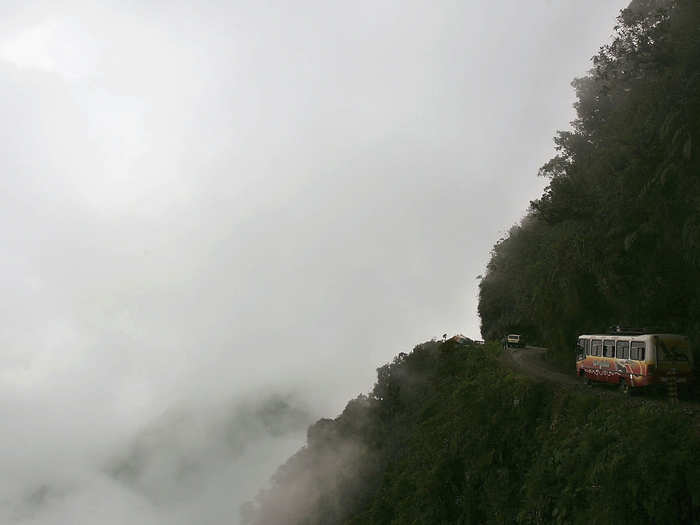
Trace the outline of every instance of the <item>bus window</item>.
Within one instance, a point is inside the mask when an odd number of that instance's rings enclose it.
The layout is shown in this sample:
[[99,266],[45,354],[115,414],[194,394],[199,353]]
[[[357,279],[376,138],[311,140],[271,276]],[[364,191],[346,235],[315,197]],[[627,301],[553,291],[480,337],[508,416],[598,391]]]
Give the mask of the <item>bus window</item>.
[[606,357],[614,357],[614,353],[615,343],[613,340],[605,340],[603,344],[603,356]]
[[585,342],[585,353],[586,355],[590,355],[591,351],[590,344],[590,339],[586,339]]
[[591,342],[591,355],[594,356],[601,356],[602,354],[602,341],[599,339],[593,339]]
[[630,358],[634,360],[640,360],[640,361],[645,359],[645,342],[641,341],[632,341],[630,351]]
[[617,341],[616,346],[616,358],[621,359],[629,359],[629,345],[630,345],[629,341]]

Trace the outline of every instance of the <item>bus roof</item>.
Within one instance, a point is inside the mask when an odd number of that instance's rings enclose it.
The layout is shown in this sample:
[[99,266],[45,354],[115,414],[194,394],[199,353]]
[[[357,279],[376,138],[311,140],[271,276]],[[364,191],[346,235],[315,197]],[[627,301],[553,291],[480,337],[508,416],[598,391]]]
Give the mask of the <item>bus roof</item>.
[[614,338],[616,337],[631,338],[660,337],[676,337],[687,338],[687,336],[683,334],[671,333],[628,333],[622,332],[624,333],[609,333],[587,334],[582,334],[577,337],[582,338]]

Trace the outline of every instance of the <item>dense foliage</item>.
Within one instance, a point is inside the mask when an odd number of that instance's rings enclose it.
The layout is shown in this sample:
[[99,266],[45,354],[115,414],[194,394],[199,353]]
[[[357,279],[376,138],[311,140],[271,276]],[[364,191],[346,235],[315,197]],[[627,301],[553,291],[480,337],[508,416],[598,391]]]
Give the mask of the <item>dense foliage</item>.
[[535,383],[509,372],[501,363],[497,345],[482,346],[431,342],[420,345],[378,370],[378,380],[371,394],[351,401],[337,419],[319,421],[308,430],[308,443],[275,474],[271,487],[242,509],[245,523],[274,524],[537,523],[700,523],[700,441],[694,419],[679,409],[598,391],[565,390]]
[[532,202],[525,219],[496,244],[480,287],[480,310],[483,337],[494,340],[511,331],[519,331],[553,348],[571,352],[575,333],[602,330],[614,325],[657,327],[687,333],[700,345],[700,107],[700,3],[695,0],[635,0],[621,13],[613,42],[601,48],[593,60],[594,67],[586,77],[575,80],[577,117],[570,131],[559,132],[555,140],[558,154],[541,168],[540,174],[550,180],[543,196]]

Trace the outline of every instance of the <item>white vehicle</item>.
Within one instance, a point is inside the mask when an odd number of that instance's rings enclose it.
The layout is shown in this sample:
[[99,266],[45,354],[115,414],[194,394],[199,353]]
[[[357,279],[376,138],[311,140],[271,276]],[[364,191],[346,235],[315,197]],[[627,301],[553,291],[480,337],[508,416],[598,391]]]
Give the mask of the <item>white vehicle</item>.
[[510,334],[506,336],[505,346],[506,348],[511,347],[524,347],[524,341],[521,335],[515,334]]

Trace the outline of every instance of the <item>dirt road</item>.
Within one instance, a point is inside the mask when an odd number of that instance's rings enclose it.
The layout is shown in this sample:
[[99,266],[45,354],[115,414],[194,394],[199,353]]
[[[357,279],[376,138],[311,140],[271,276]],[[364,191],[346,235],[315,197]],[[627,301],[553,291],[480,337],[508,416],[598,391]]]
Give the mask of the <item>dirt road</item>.
[[[617,389],[608,385],[601,385],[585,386],[583,381],[574,374],[566,374],[555,369],[543,359],[546,349],[538,347],[527,347],[520,349],[513,349],[503,352],[503,360],[507,365],[521,373],[536,379],[565,386],[569,388],[576,388],[591,395],[618,400],[623,396]],[[668,406],[670,402],[663,393],[659,394],[644,393],[644,395],[632,398],[626,398],[627,402],[634,404],[650,404]],[[695,418],[698,430],[700,433],[700,401],[686,399],[679,402],[676,406],[682,410],[684,414]]]
[[528,375],[535,378],[564,385],[578,385],[582,383],[577,379],[575,375],[569,375],[555,370],[544,361],[543,358],[546,348],[532,347],[529,346],[521,349],[511,349],[504,352],[504,356],[512,367],[518,369]]

